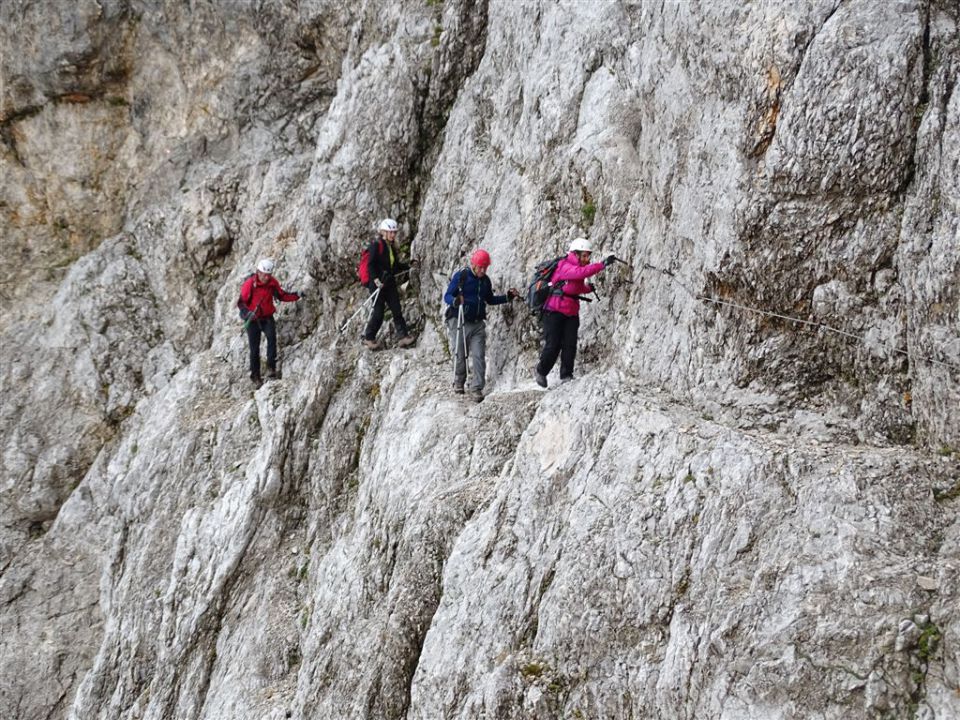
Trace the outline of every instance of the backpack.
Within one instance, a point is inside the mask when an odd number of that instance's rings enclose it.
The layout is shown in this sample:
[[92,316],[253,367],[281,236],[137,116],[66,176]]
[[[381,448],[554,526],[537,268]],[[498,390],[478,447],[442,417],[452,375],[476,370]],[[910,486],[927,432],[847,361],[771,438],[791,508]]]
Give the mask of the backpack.
[[550,296],[562,294],[562,287],[566,281],[562,280],[554,284],[550,281],[560,261],[567,256],[562,255],[550,260],[543,261],[536,265],[527,293],[527,304],[532,314],[541,314],[545,303]]
[[[371,280],[369,273],[369,245],[362,250],[360,256],[360,260],[357,269],[358,277],[361,285],[367,286]],[[378,240],[378,251],[382,254],[384,250],[383,245],[383,240],[382,238]]]
[[[238,297],[237,306],[241,320],[246,320],[252,311],[246,307],[241,295]],[[245,276],[241,282],[241,293],[242,291],[242,286],[252,277],[257,273],[251,273]]]
[[[462,294],[465,280],[468,269],[466,267],[459,272],[457,295]],[[450,305],[446,308],[445,315],[445,319],[449,320],[450,319],[457,316],[459,311],[454,305]]]

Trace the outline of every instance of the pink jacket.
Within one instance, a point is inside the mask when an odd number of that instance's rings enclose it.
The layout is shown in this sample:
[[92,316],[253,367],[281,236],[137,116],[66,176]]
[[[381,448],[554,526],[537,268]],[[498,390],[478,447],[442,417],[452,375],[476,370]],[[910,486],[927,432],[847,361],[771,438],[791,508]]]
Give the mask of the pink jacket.
[[560,261],[551,279],[555,283],[561,280],[567,281],[562,285],[563,295],[550,295],[544,305],[544,310],[558,312],[568,316],[578,316],[580,304],[578,300],[567,295],[585,295],[591,292],[591,288],[584,280],[602,271],[605,267],[602,262],[593,263],[580,267],[576,253],[570,252],[565,259]]

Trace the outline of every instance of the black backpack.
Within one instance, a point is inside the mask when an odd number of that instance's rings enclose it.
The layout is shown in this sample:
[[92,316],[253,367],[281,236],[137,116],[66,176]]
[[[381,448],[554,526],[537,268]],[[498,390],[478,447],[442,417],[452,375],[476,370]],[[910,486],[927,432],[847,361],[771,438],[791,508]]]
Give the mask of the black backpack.
[[541,314],[545,303],[550,296],[562,294],[562,287],[566,281],[562,280],[555,283],[550,281],[560,261],[567,256],[562,255],[550,260],[543,261],[536,265],[527,293],[527,304],[532,314]]
[[[242,295],[238,297],[237,306],[241,320],[246,320],[252,312],[252,310],[248,308],[243,300]],[[243,278],[241,282],[241,289],[246,282],[257,273],[250,273]]]

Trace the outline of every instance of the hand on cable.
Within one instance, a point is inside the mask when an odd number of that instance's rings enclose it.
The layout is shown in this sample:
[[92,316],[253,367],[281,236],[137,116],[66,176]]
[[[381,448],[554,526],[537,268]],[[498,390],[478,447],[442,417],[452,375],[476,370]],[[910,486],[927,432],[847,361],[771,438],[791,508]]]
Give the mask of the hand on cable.
[[378,289],[382,288],[384,284],[382,280],[379,278],[374,278],[373,282],[376,288]]
[[299,291],[293,290],[295,291],[289,291],[293,294],[297,296],[295,300],[295,302],[300,300],[304,298],[305,292],[303,291]]
[[520,294],[518,290],[514,288],[510,288],[507,292],[508,299],[512,300],[520,297]]
[[604,259],[603,262],[604,268],[608,267],[616,261],[616,256],[611,254]]
[[411,268],[419,268],[420,264],[420,260],[415,258],[414,258],[410,260],[410,264]]
[[462,305],[464,300],[462,294],[456,296],[453,303],[454,307],[458,307]]

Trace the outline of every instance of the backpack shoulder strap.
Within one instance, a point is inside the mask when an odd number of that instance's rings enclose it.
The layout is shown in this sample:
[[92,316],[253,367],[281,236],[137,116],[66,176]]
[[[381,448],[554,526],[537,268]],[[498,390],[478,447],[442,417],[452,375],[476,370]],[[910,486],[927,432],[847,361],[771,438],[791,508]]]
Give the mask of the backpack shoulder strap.
[[383,238],[376,238],[368,244],[361,255],[365,255],[365,259],[371,281],[373,278],[373,271],[375,267],[375,263],[379,263],[383,252]]
[[387,272],[392,272],[393,268],[390,262],[390,250],[386,245],[386,241],[381,237],[378,238],[374,244],[375,252],[370,253],[371,262],[374,262],[374,255],[378,267],[382,269],[385,268]]
[[554,280],[553,278],[557,271],[560,263],[566,256],[559,256],[552,261],[550,275],[548,281],[550,288],[550,295],[559,296],[564,295],[572,297],[563,290],[563,286],[567,283],[567,279]]

